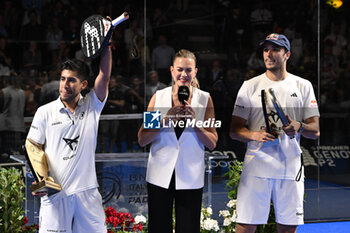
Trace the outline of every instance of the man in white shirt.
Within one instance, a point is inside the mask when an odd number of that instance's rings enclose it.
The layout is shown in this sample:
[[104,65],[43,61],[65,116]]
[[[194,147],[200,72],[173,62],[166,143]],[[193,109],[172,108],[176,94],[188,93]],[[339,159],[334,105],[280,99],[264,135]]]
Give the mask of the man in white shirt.
[[[303,203],[304,187],[303,174],[300,154],[296,152],[290,137],[295,136],[299,144],[301,135],[308,138],[315,139],[319,138],[319,114],[317,104],[312,86],[310,82],[287,72],[286,66],[291,54],[289,41],[284,35],[276,34],[270,34],[260,44],[263,49],[263,57],[266,69],[265,73],[244,82],[238,94],[232,116],[230,135],[232,139],[248,143],[240,182],[237,197],[237,233],[254,233],[258,225],[267,223],[271,199],[274,204],[278,233],[287,233],[296,232],[297,225],[303,224]],[[261,89],[273,88],[279,101],[286,112],[289,124],[285,127],[272,109],[268,118],[269,125],[276,130],[272,133],[267,132],[262,108]],[[297,182],[296,176],[299,172],[302,178]]]
[[95,168],[95,152],[99,118],[107,97],[112,62],[111,49],[107,47],[103,52],[100,59],[100,69],[92,90],[84,97],[79,93],[87,87],[90,73],[89,66],[82,61],[75,59],[64,62],[61,66],[61,72],[59,88],[60,97],[56,100],[42,106],[37,110],[27,137],[27,142],[41,150],[45,151],[50,176],[62,187],[62,191],[50,196],[41,197],[39,232],[88,232],[103,233],[107,232],[105,221],[105,216],[101,196],[97,189],[98,185]]

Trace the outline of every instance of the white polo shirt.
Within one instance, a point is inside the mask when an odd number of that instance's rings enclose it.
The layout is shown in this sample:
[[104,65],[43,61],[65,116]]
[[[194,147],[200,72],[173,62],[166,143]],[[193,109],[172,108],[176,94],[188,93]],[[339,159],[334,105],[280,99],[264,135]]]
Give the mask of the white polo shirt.
[[46,153],[49,170],[49,175],[53,177],[56,182],[62,186],[62,193],[69,195],[82,191],[98,187],[95,166],[95,152],[99,117],[107,98],[107,96],[102,103],[97,97],[93,89],[85,97],[81,97],[73,115],[64,105],[60,98],[38,108],[27,137],[38,143],[43,144]]
[[[319,116],[318,107],[312,85],[309,81],[289,73],[287,77],[281,81],[271,81],[265,73],[246,81],[245,81],[239,91],[236,101],[234,110],[232,115],[240,117],[247,120],[248,129],[254,131],[258,131],[265,126],[261,100],[261,90],[265,89],[266,92],[269,88],[274,88],[276,96],[285,112],[292,119],[298,121],[302,121],[311,117]],[[300,156],[296,154],[294,147],[289,138],[284,132],[282,128],[282,123],[276,114],[269,116],[271,121],[276,125],[280,134],[279,139],[281,144],[273,146],[267,146],[266,144],[253,141],[249,142],[245,156],[243,171],[243,175],[247,175],[267,178],[284,179],[295,179],[301,165],[301,161]],[[300,140],[300,134],[296,134],[296,138],[299,143]]]

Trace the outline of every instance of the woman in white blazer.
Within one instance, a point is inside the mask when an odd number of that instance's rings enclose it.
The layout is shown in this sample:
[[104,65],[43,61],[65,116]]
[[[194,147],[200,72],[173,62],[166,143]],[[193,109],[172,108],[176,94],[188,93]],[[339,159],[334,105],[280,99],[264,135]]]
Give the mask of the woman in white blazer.
[[[192,52],[183,49],[176,53],[173,64],[170,68],[172,76],[173,85],[156,92],[151,99],[147,111],[160,111],[161,115],[161,129],[146,129],[141,126],[138,135],[138,141],[142,147],[151,143],[146,176],[148,195],[148,212],[149,218],[148,233],[173,233],[172,224],[173,204],[175,200],[175,215],[176,219],[175,232],[180,233],[200,233],[200,221],[202,194],[204,183],[204,158],[205,146],[210,150],[215,149],[218,136],[215,128],[212,123],[203,128],[196,122],[215,121],[213,101],[208,93],[200,90],[197,78],[196,57]],[[179,86],[187,86],[189,90],[189,99],[181,105],[178,95]],[[180,126],[179,121],[184,121],[185,128]]]

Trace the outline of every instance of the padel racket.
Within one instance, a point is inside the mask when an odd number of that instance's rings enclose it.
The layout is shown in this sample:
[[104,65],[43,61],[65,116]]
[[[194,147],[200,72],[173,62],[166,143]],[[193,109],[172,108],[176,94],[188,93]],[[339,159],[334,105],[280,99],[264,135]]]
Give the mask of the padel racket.
[[262,89],[261,92],[261,96],[262,106],[264,118],[266,126],[266,131],[271,134],[272,133],[269,122],[268,117],[266,105],[266,94],[264,89]]
[[[280,104],[277,99],[274,91],[273,88],[269,88],[269,95],[270,93],[272,103],[277,113],[277,114],[281,120],[284,127],[287,127],[289,124],[288,120]],[[294,144],[295,150],[296,151],[298,155],[302,153],[302,151],[299,144],[294,136],[290,136],[290,138],[293,144]]]
[[112,21],[103,17],[99,15],[93,15],[85,19],[81,27],[80,33],[81,45],[83,53],[86,57],[91,58],[95,58],[100,55],[100,54],[108,44],[113,32],[114,28],[119,24],[124,21],[128,19],[129,17],[128,13],[125,12],[117,18]]

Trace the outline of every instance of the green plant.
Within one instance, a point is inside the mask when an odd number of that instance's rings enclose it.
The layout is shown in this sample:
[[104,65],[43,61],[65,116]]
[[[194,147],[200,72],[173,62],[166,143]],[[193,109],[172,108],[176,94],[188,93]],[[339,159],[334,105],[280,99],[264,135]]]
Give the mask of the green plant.
[[0,168],[0,232],[7,233],[12,233],[23,232],[22,225],[23,225],[24,215],[23,216],[24,211],[23,208],[24,194],[23,190],[25,186],[22,177],[21,171],[13,167],[7,169],[5,168]]
[[228,172],[223,175],[226,177],[228,177],[228,180],[226,184],[226,188],[228,188],[228,196],[230,200],[234,200],[237,199],[237,190],[240,179],[241,174],[243,166],[243,162],[240,162],[236,160],[237,161],[232,161],[234,162],[230,164]]

